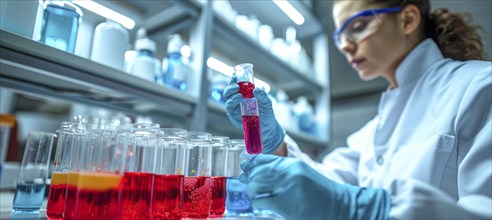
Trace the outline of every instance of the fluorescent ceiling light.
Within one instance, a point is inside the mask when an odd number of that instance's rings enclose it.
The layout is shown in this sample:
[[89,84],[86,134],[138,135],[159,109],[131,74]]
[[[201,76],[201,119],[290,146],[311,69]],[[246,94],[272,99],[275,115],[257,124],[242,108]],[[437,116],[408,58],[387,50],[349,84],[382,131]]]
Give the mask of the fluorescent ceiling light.
[[286,0],[271,0],[292,20],[292,21],[298,25],[302,25],[304,23],[305,19],[299,11],[294,7]]
[[[213,57],[209,57],[207,60],[207,66],[212,69],[229,77],[231,77],[234,73],[234,67],[230,66],[227,64]],[[268,83],[265,82],[259,79],[255,78],[254,80],[255,82],[255,86],[265,90],[266,93],[270,92],[271,88]]]
[[73,2],[78,5],[86,9],[102,16],[108,19],[110,19],[118,23],[119,23],[126,28],[132,30],[135,26],[135,21],[132,19],[115,11],[97,3],[91,0],[74,0]]
[[207,60],[207,66],[212,69],[229,77],[233,77],[232,76],[234,72],[234,68],[217,59],[213,57],[209,57]]

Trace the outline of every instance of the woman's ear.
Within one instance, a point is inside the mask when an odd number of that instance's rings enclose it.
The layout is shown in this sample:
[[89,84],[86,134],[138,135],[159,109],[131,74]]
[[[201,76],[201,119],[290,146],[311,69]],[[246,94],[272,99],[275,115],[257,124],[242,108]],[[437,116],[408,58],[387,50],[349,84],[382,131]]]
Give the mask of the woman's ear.
[[401,26],[405,35],[409,35],[415,31],[419,29],[418,28],[422,20],[421,17],[420,11],[417,6],[416,6],[412,4],[408,4],[410,5],[405,6],[401,12],[400,14],[401,22]]

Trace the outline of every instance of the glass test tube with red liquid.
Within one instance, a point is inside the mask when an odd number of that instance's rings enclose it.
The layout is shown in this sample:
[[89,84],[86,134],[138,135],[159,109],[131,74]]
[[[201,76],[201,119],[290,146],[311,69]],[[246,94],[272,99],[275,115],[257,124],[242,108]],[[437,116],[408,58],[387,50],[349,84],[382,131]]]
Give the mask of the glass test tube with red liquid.
[[240,88],[240,93],[244,96],[240,104],[241,110],[245,143],[246,147],[246,151],[251,154],[257,154],[261,153],[263,148],[262,143],[261,131],[260,124],[258,104],[257,99],[253,96],[253,91],[255,87],[254,82],[253,65],[248,63],[235,66],[235,74],[237,82]]
[[209,215],[211,204],[213,181],[211,177],[211,165],[212,151],[211,134],[202,132],[189,132],[186,134],[187,144],[183,149],[183,158],[185,158],[185,166],[184,173],[185,177],[183,189],[184,194],[183,197],[183,213],[182,217],[187,218],[207,218]]
[[227,163],[229,144],[229,137],[223,136],[212,136],[212,177],[213,181],[212,192],[212,197],[210,213],[209,217],[222,217],[225,211],[226,189],[226,179]]

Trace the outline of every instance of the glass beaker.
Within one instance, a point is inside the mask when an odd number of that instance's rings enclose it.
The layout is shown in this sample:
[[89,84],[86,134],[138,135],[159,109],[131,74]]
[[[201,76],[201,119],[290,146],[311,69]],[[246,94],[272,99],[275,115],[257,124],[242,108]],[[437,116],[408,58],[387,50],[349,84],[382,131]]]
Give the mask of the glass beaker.
[[232,216],[253,215],[253,208],[250,199],[247,194],[247,184],[240,182],[238,178],[242,171],[240,167],[240,163],[244,160],[243,155],[245,152],[245,144],[243,139],[233,139],[229,141],[231,142],[228,154],[227,163],[227,195],[226,202],[227,216]]
[[117,128],[109,124],[106,120],[96,118],[89,122],[84,145],[81,149],[79,157],[84,161],[80,161],[79,170],[75,176],[70,176],[69,184],[77,184],[77,190],[75,194],[74,219],[115,219],[119,218],[121,209],[119,202],[119,196],[122,179],[122,170],[124,162],[125,148],[127,145],[118,143]]
[[183,217],[194,218],[207,218],[209,214],[211,201],[213,180],[211,178],[211,165],[212,151],[211,134],[203,132],[189,132],[186,134],[187,144],[184,150],[183,155],[185,159],[185,167],[184,171],[185,179],[184,186],[183,209]]
[[43,21],[42,23],[40,41],[50,46],[72,53],[74,52],[78,30],[81,20],[83,14],[80,8],[70,1],[50,0],[45,2],[44,5]]
[[186,138],[183,136],[188,132],[184,129],[176,128],[161,128],[161,132],[159,140],[159,146],[157,156],[157,165],[156,174],[154,178],[154,190],[152,206],[152,210],[153,218],[160,219],[181,219],[183,202],[183,193],[184,177],[182,167],[178,170],[178,164],[182,164],[184,158],[180,158],[180,150],[186,146]]
[[58,130],[56,131],[58,134],[54,162],[54,167],[53,172],[51,178],[51,182],[48,197],[46,212],[47,216],[51,218],[62,218],[64,209],[65,201],[65,195],[67,186],[68,174],[68,166],[70,151],[72,146],[74,133],[72,127],[72,122],[68,121],[66,122],[62,122]]
[[212,173],[211,173],[213,181],[212,194],[212,200],[210,212],[210,217],[219,217],[223,215],[225,211],[226,189],[226,179],[227,163],[229,144],[229,137],[221,136],[212,136]]
[[160,130],[160,124],[142,123],[133,125],[131,140],[127,153],[127,162],[123,182],[123,192],[121,196],[123,211],[122,215],[123,219],[151,219],[152,214],[151,207],[154,177],[156,169],[156,163],[158,144],[158,138]]
[[13,207],[14,213],[39,213],[44,197],[47,175],[48,177],[50,157],[54,139],[56,135],[52,133],[36,131],[30,131],[27,138],[17,183],[15,195],[13,201]]
[[246,151],[251,154],[257,154],[261,153],[263,148],[262,143],[260,123],[259,114],[258,104],[257,99],[253,96],[253,91],[255,87],[254,82],[253,65],[248,63],[240,64],[234,67],[235,71],[234,75],[235,74],[240,90],[239,92],[244,96],[240,104],[243,126],[244,138],[246,146]]

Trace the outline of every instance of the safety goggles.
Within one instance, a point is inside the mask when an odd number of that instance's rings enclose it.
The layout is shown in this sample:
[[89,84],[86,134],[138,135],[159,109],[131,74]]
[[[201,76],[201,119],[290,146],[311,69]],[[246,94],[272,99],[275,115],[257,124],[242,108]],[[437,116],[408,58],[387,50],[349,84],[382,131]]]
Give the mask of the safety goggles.
[[369,9],[361,11],[352,16],[346,20],[340,28],[333,33],[333,39],[335,44],[340,50],[341,48],[343,38],[347,41],[354,43],[358,43],[371,35],[376,32],[382,20],[376,15],[382,14],[399,12],[403,9],[400,7],[393,7],[391,8],[387,8]]

